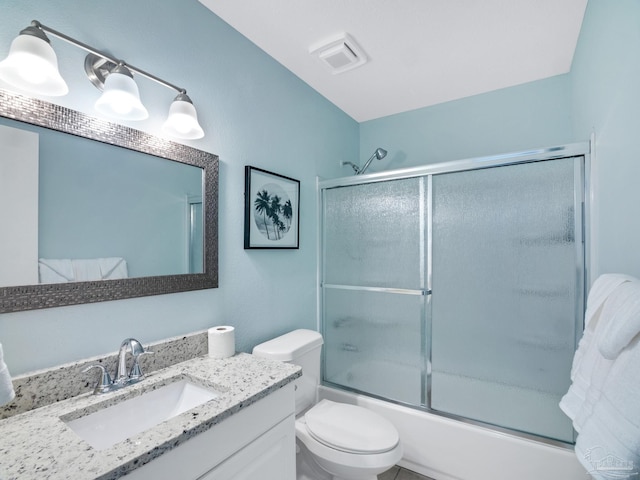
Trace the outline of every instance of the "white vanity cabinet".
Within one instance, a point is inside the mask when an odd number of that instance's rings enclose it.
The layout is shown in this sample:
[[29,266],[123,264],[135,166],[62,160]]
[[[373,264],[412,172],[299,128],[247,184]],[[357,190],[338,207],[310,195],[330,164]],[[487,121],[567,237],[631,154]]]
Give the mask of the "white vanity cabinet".
[[290,383],[253,404],[240,410],[211,428],[126,475],[126,480],[246,480],[295,480],[295,449],[294,384]]

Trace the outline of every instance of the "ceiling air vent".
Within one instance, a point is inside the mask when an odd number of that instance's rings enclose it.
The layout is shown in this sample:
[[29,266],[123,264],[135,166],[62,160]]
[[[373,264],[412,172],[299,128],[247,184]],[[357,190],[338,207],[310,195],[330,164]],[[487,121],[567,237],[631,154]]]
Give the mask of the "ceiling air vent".
[[360,66],[367,62],[367,56],[355,41],[347,34],[342,34],[337,37],[322,42],[314,45],[309,49],[309,53],[317,56],[324,64],[328,66],[333,74],[338,74]]

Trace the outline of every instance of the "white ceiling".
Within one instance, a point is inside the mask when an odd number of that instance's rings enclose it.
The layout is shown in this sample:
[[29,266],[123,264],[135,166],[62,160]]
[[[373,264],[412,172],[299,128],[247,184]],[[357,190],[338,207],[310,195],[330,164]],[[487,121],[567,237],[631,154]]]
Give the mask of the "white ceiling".
[[[570,70],[587,0],[199,0],[204,5],[354,119],[360,122],[566,73]],[[310,47],[341,33],[349,33],[369,57],[367,64],[334,76],[325,64],[309,53]]]

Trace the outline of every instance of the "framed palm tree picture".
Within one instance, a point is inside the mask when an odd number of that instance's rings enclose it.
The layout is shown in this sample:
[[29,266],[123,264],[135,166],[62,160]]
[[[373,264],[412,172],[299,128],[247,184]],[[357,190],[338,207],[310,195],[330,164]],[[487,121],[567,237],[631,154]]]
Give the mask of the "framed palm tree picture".
[[245,206],[244,249],[299,249],[299,209],[300,181],[250,166],[245,166]]

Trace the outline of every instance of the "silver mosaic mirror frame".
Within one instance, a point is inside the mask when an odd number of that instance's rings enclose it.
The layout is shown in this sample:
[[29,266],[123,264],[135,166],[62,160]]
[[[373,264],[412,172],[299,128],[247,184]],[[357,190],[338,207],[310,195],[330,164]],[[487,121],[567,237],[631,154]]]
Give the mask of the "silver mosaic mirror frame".
[[4,313],[156,295],[213,288],[218,288],[218,187],[219,159],[216,155],[170,141],[124,126],[98,119],[70,109],[47,102],[0,90],[0,116],[156,156],[198,167],[203,169],[204,253],[204,272],[200,274],[183,274],[97,281],[0,287],[0,313]]

